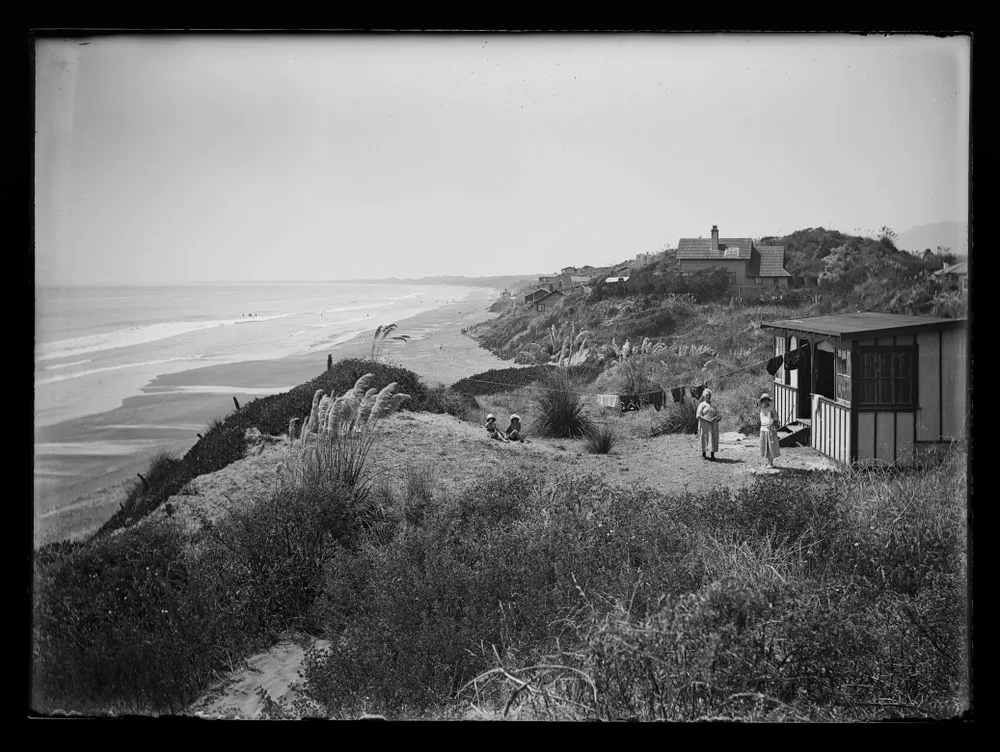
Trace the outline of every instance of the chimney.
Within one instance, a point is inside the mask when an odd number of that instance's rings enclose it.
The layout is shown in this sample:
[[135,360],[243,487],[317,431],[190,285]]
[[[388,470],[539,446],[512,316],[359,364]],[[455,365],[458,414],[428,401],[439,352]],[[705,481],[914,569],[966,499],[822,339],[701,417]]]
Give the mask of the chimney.
[[717,226],[713,225],[711,229],[711,250],[715,251],[718,250],[719,244],[719,232]]

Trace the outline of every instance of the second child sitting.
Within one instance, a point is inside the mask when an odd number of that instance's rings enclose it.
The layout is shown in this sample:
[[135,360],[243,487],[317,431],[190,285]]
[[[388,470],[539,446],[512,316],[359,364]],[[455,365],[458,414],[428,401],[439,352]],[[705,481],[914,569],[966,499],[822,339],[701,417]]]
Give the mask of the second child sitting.
[[507,439],[511,441],[524,441],[521,435],[522,430],[519,416],[513,413],[510,417],[510,422],[505,433]]

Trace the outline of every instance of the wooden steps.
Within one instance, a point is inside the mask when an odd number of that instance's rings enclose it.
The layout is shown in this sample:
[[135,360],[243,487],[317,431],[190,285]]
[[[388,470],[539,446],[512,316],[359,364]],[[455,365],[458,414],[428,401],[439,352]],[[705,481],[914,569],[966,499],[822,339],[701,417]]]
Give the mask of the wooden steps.
[[794,420],[778,429],[777,433],[779,438],[779,446],[783,447],[800,446],[808,446],[810,442],[811,426],[811,419],[803,419]]

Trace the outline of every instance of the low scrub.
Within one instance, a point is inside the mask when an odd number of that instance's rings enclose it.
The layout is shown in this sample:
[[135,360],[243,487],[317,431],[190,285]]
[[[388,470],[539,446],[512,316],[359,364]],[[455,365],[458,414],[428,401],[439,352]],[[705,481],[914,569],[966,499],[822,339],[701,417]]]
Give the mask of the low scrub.
[[311,626],[304,618],[317,592],[324,566],[337,546],[351,546],[362,529],[362,514],[345,489],[313,486],[303,489],[283,491],[234,512],[231,517],[215,524],[206,521],[197,537],[189,538],[168,520],[152,519],[85,544],[51,546],[36,556],[34,582],[32,707],[39,712],[74,711],[88,714],[181,713],[221,671],[234,671],[243,658],[272,644],[277,635],[287,628],[307,629]]
[[[541,365],[492,369],[460,380],[451,385],[450,389],[454,392],[471,395],[491,395],[515,390],[547,379],[557,372],[556,365]],[[593,367],[582,365],[561,369],[575,379],[585,379],[594,377],[595,371]]]
[[472,393],[457,391],[453,387],[441,386],[429,387],[422,409],[427,412],[448,414],[460,418],[466,416],[469,412],[478,410],[478,404]]
[[315,612],[332,647],[307,656],[304,692],[327,715],[350,718],[365,710],[400,717],[510,717],[530,719],[687,720],[718,718],[767,721],[868,720],[897,717],[950,717],[967,707],[965,579],[961,500],[965,472],[958,457],[927,470],[889,474],[855,473],[765,478],[733,495],[723,490],[668,498],[644,487],[613,487],[599,477],[539,479],[512,468],[427,504],[421,519],[387,540],[342,550],[326,567],[325,588]]

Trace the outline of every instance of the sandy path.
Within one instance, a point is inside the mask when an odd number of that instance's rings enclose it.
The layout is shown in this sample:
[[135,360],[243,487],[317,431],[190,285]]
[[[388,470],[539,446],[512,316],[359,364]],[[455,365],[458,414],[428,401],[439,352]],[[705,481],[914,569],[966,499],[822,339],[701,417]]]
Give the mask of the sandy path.
[[[746,484],[764,470],[756,437],[745,438],[737,433],[722,433],[716,462],[703,461],[695,435],[663,435],[649,439],[623,438],[608,456],[587,454],[580,440],[531,439],[529,444],[504,444],[487,438],[483,428],[448,415],[403,412],[383,422],[383,439],[374,445],[368,461],[397,484],[409,465],[431,466],[436,488],[453,490],[476,481],[491,468],[509,467],[509,461],[515,457],[520,468],[543,475],[599,473],[616,485],[645,484],[666,493],[697,492],[720,486],[735,488]],[[249,658],[246,666],[212,688],[192,706],[188,712],[207,718],[260,718],[262,707],[256,690],[261,687],[274,699],[289,703],[294,699],[308,637],[283,639],[271,649]],[[191,494],[170,497],[171,513],[191,526],[198,525],[194,510],[199,510],[216,519],[229,509],[273,488],[275,469],[287,451],[286,441],[251,447],[247,457],[213,474],[197,477],[192,483]],[[835,463],[807,446],[783,449],[775,474],[836,469]],[[155,515],[166,514],[163,507]]]

